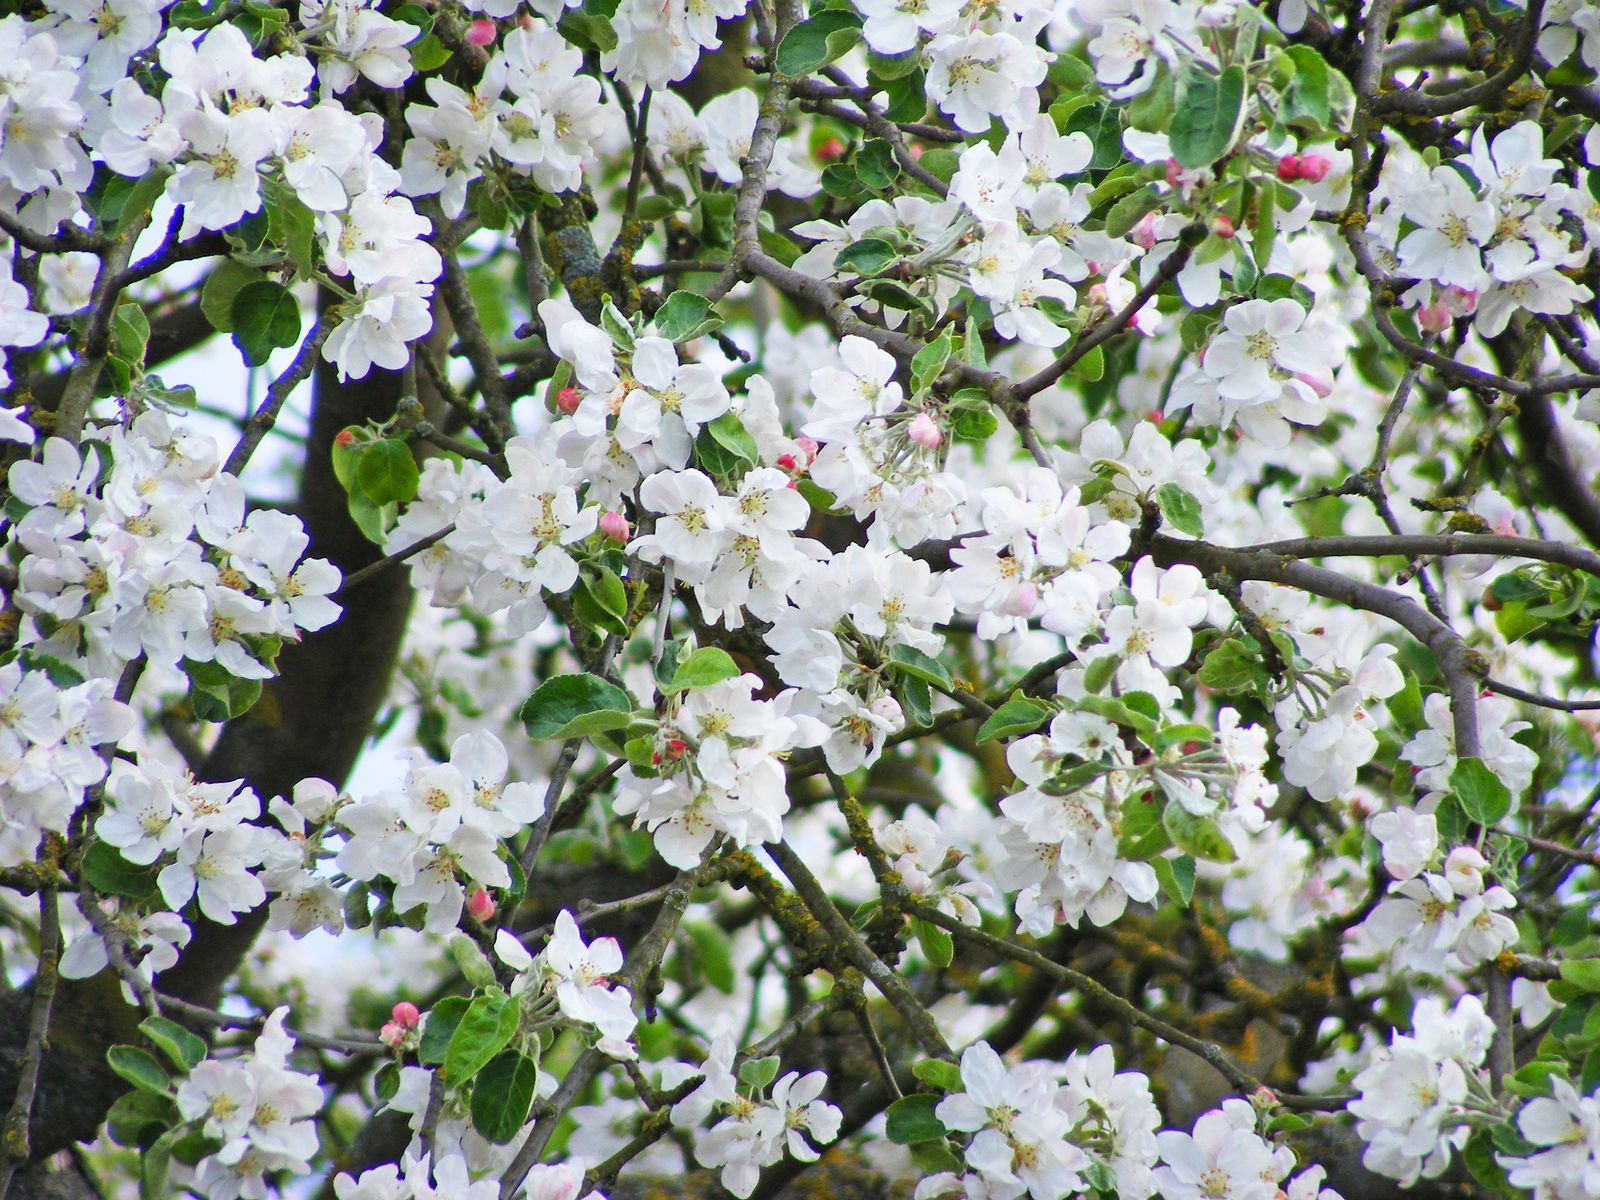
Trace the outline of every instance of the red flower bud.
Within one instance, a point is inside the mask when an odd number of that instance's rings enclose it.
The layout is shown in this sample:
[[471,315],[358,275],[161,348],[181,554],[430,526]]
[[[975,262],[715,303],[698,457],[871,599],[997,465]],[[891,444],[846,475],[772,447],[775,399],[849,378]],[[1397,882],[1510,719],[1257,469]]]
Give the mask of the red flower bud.
[[468,913],[476,920],[480,922],[486,922],[494,916],[495,910],[495,904],[488,892],[482,889],[475,889],[468,897],[466,905]]
[[602,534],[609,540],[619,545],[627,542],[630,535],[630,528],[628,522],[621,512],[608,511],[599,518],[599,528]]
[[1227,215],[1219,213],[1213,217],[1211,224],[1211,230],[1214,235],[1223,239],[1230,239],[1235,236],[1236,230],[1233,222]]
[[1311,154],[1300,158],[1298,168],[1299,178],[1312,183],[1319,183],[1326,177],[1332,167],[1332,162],[1327,156]]
[[1291,154],[1280,159],[1277,165],[1276,172],[1278,179],[1285,182],[1293,182],[1301,178],[1301,160],[1298,155]]
[[577,389],[569,386],[561,389],[556,395],[556,406],[561,413],[569,416],[576,412],[581,402],[581,396]]
[[468,44],[477,47],[487,46],[495,40],[497,31],[493,20],[480,18],[473,21],[468,26],[464,39]]
[[420,1022],[420,1011],[416,1005],[408,1001],[400,1001],[393,1006],[391,1015],[393,1022],[406,1029],[416,1029]]
[[819,144],[815,152],[815,156],[818,161],[825,164],[830,164],[838,161],[845,151],[845,145],[836,137],[828,137]]

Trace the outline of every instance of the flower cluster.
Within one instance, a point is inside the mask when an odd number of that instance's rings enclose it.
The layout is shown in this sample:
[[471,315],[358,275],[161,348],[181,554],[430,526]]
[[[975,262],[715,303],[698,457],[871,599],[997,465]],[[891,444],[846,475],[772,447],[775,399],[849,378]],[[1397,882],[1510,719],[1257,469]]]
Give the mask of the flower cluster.
[[22,551],[15,602],[25,615],[19,643],[98,676],[114,675],[124,663],[143,657],[156,665],[213,664],[236,679],[258,680],[270,677],[272,659],[282,641],[329,624],[340,611],[328,597],[340,581],[338,571],[322,559],[301,559],[309,541],[297,517],[268,509],[245,514],[244,493],[236,478],[220,472],[215,442],[174,427],[161,412],[150,411],[81,449],[60,438],[46,439],[38,461],[17,461],[8,474],[10,493],[28,510],[7,532],[7,542]]
[[[672,1126],[694,1130],[695,1158],[704,1166],[720,1170],[721,1184],[737,1197],[748,1197],[759,1182],[761,1168],[779,1162],[786,1152],[798,1162],[815,1162],[820,1155],[813,1144],[826,1145],[836,1139],[843,1115],[837,1107],[819,1098],[827,1081],[824,1072],[814,1071],[802,1076],[792,1071],[775,1080],[777,1059],[761,1060],[773,1069],[765,1077],[771,1088],[746,1082],[747,1067],[734,1074],[735,1044],[730,1037],[721,1037],[713,1043],[702,1067],[703,1082],[670,1109]],[[720,1112],[723,1118],[709,1129],[701,1128],[710,1116]]]
[[1357,1119],[1357,1131],[1367,1146],[1362,1161],[1371,1170],[1409,1185],[1420,1177],[1435,1178],[1447,1168],[1453,1151],[1465,1144],[1471,1132],[1470,1126],[1453,1121],[1471,1096],[1487,1096],[1487,1080],[1480,1069],[1496,1028],[1476,996],[1462,996],[1448,1013],[1438,998],[1426,997],[1417,1004],[1412,1015],[1412,1034],[1396,1034],[1387,1048],[1352,1081],[1359,1094],[1348,1109]]
[[535,820],[544,812],[544,797],[528,783],[505,782],[509,762],[504,746],[492,734],[481,732],[456,739],[448,762],[430,762],[418,754],[400,788],[380,792],[339,807],[334,817],[346,836],[336,858],[340,868],[356,879],[369,882],[381,878],[392,884],[392,902],[399,913],[423,907],[425,927],[436,932],[450,931],[460,921],[467,899],[467,883],[483,888],[507,888],[511,881],[501,840]]
[[1043,1062],[1007,1066],[987,1043],[977,1041],[964,1051],[959,1064],[962,1089],[945,1096],[934,1111],[946,1129],[974,1135],[964,1149],[965,1174],[932,1174],[917,1188],[918,1200],[954,1193],[1053,1200],[1084,1190],[1089,1182],[1118,1194],[1143,1198],[1152,1194],[1159,1118],[1144,1076],[1136,1072],[1117,1073],[1109,1046],[1085,1055],[1075,1053],[1066,1063],[1062,1080]]
[[289,1009],[281,1007],[271,1012],[251,1051],[232,1059],[209,1058],[195,1066],[176,1091],[176,1109],[184,1122],[193,1124],[209,1145],[195,1166],[195,1187],[215,1200],[265,1195],[267,1173],[287,1171],[304,1174],[319,1145],[315,1119],[323,1107],[323,1095],[315,1076],[292,1070],[288,1064],[295,1041],[283,1027]]
[[1404,294],[1423,328],[1437,331],[1470,314],[1480,334],[1498,336],[1516,311],[1565,316],[1592,298],[1592,291],[1566,274],[1589,259],[1588,240],[1597,233],[1592,197],[1555,177],[1562,164],[1544,154],[1542,129],[1533,121],[1522,121],[1489,139],[1481,128],[1474,132],[1468,153],[1433,168],[1400,146],[1386,161],[1374,200],[1373,235],[1382,249],[1392,255],[1400,274],[1420,281]]
[[610,979],[623,965],[622,952],[615,938],[599,938],[586,944],[571,914],[564,909],[558,916],[550,940],[538,956],[530,955],[520,941],[503,929],[496,934],[495,955],[517,975],[509,992],[513,998],[521,997],[525,1021],[550,1024],[552,998],[562,1018],[597,1030],[599,1047],[614,1058],[629,1059],[637,1057],[629,1042],[637,1022],[629,988],[611,983]]

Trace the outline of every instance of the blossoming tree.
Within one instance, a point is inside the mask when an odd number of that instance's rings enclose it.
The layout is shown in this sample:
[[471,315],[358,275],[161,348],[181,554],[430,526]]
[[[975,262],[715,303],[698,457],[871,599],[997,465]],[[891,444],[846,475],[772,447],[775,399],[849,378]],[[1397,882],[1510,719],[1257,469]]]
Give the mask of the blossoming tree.
[[1579,0],[1005,0],[24,0],[0,16],[0,915],[0,1195],[322,1196],[345,1200],[809,1193],[987,1200],[1300,1200],[1420,1193],[1600,1200],[1600,700],[1592,642],[1600,601],[1600,338],[1593,305],[1600,224],[1600,9]]

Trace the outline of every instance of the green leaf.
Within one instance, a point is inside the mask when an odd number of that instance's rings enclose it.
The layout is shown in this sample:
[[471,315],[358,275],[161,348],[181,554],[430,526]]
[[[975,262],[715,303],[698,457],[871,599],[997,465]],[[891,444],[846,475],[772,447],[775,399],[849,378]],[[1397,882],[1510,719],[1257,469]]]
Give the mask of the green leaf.
[[1470,757],[1459,760],[1450,777],[1452,790],[1460,801],[1463,810],[1469,819],[1481,825],[1494,825],[1510,813],[1512,797],[1509,790],[1494,772],[1480,759]]
[[399,439],[385,438],[371,443],[363,450],[356,465],[355,478],[360,491],[369,502],[376,506],[408,503],[416,497],[420,474],[409,446]]
[[1177,103],[1170,133],[1173,155],[1181,167],[1192,169],[1209,167],[1231,149],[1241,130],[1245,109],[1246,74],[1243,66],[1234,64],[1215,77],[1197,70],[1186,71],[1179,83]]
[[1176,483],[1168,482],[1158,486],[1156,494],[1157,503],[1167,523],[1180,532],[1195,538],[1202,537],[1204,531],[1199,501],[1188,491]]
[[591,564],[583,569],[572,595],[574,617],[584,625],[622,636],[628,633],[626,622],[627,599],[625,590],[619,578],[605,567]]
[[1195,859],[1186,854],[1175,859],[1161,858],[1155,859],[1152,865],[1162,890],[1181,907],[1188,907],[1193,896],[1196,874]]
[[870,75],[878,81],[886,82],[901,79],[917,71],[920,65],[920,55],[916,49],[895,55],[885,55],[869,49],[868,56]]
[[138,1047],[130,1045],[114,1045],[106,1051],[106,1061],[115,1074],[138,1089],[158,1095],[169,1095],[171,1079],[152,1054]]
[[953,940],[949,932],[930,922],[914,918],[912,923],[916,939],[923,955],[933,967],[942,969],[950,966],[953,960]]
[[1477,1182],[1492,1191],[1507,1195],[1523,1195],[1518,1189],[1511,1189],[1504,1171],[1497,1162],[1494,1143],[1490,1131],[1485,1129],[1476,1133],[1468,1143],[1463,1152],[1463,1162],[1468,1171]]
[[1330,117],[1330,77],[1332,70],[1318,52],[1310,46],[1292,44],[1282,51],[1294,64],[1294,74],[1285,94],[1278,116],[1285,124],[1301,124],[1315,131],[1327,129]]
[[180,1071],[189,1072],[205,1058],[207,1048],[204,1040],[179,1024],[164,1017],[150,1016],[140,1023],[139,1028],[143,1034],[165,1054]]
[[869,237],[857,241],[846,247],[837,254],[834,265],[837,270],[865,276],[874,276],[884,271],[902,257],[896,247],[882,239]]
[[1125,801],[1117,824],[1118,838],[1117,856],[1134,861],[1148,861],[1169,847],[1172,843],[1164,827],[1162,808],[1152,797]]
[[481,1071],[490,1060],[502,1050],[516,1033],[520,1022],[521,1005],[502,991],[483,991],[473,998],[452,1035],[445,1053],[443,1075],[444,1082],[449,1086],[464,1083]]
[[137,224],[148,218],[155,202],[163,192],[170,173],[170,169],[158,167],[136,180],[127,191],[117,210],[114,237],[123,237]]
[[315,250],[315,216],[290,187],[278,181],[269,181],[262,190],[269,221],[269,236],[274,243],[282,246],[295,269],[295,277],[300,279],[310,278],[316,261]]
[[140,1171],[139,1190],[140,1200],[166,1200],[169,1196],[168,1177],[173,1148],[189,1131],[184,1125],[164,1132],[141,1156],[139,1167]]
[[1087,169],[1091,171],[1106,171],[1120,164],[1124,160],[1121,118],[1116,106],[1095,102],[1078,108],[1069,115],[1063,133],[1082,132],[1089,136],[1095,148]]
[[654,323],[661,336],[675,342],[686,342],[719,328],[723,323],[721,316],[715,313],[710,302],[703,295],[680,289],[670,294],[655,315]]
[[931,385],[940,375],[949,359],[953,344],[948,334],[943,334],[919,349],[913,357],[911,365],[914,392],[921,392]]
[[757,443],[736,415],[731,412],[722,414],[705,426],[704,431],[720,446],[744,462],[754,465],[759,463],[760,455]]
[[[892,187],[900,172],[900,166],[889,143],[883,139],[873,138],[865,143],[855,157],[855,169],[862,184],[874,190],[886,190]],[[915,59],[914,54],[906,57]]]
[[1162,203],[1163,195],[1154,183],[1149,183],[1118,200],[1106,214],[1105,233],[1112,238],[1124,238],[1139,222],[1144,216],[1153,211]]
[[570,42],[582,48],[607,53],[616,49],[618,44],[618,36],[611,22],[602,16],[580,11],[567,11],[558,22],[558,31]]
[[1600,958],[1565,959],[1559,965],[1560,978],[1589,993],[1600,993]]
[[1195,815],[1178,803],[1169,802],[1163,812],[1163,825],[1174,846],[1198,858],[1220,863],[1232,863],[1236,856],[1232,846],[1212,819]]
[[[998,430],[998,421],[987,396],[983,396],[981,402],[954,403],[947,410],[951,423],[951,436],[957,441],[980,443],[987,441]],[[977,389],[963,389],[964,392],[977,392]]]
[[1419,683],[1415,675],[1408,671],[1404,675],[1404,683],[1400,691],[1388,698],[1386,702],[1389,713],[1393,716],[1403,730],[1412,731],[1420,729],[1424,723],[1423,710],[1423,699]]
[[932,720],[932,693],[926,681],[917,677],[902,675],[900,679],[900,699],[909,724],[915,727],[927,726]]
[[191,682],[189,701],[196,717],[202,720],[215,723],[229,720],[249,710],[261,696],[262,684],[260,680],[241,679],[232,675],[219,663],[184,660],[184,668]]
[[1102,346],[1093,346],[1068,370],[1069,377],[1089,382],[1096,382],[1103,378],[1105,371],[1105,352]]
[[[1260,190],[1255,222],[1255,235],[1252,247],[1252,253],[1256,264],[1264,272],[1267,268],[1276,238],[1276,208],[1277,188],[1270,185]],[[1260,296],[1261,280],[1257,285],[1257,295]]]
[[1238,638],[1230,638],[1216,645],[1207,655],[1196,675],[1197,681],[1203,686],[1221,694],[1259,693],[1268,681],[1265,669],[1258,655],[1254,654]]
[[135,1089],[124,1094],[113,1103],[106,1116],[106,1127],[111,1140],[118,1145],[130,1148],[142,1148],[149,1145],[166,1129],[179,1122],[179,1115],[170,1097]]
[[1072,706],[1077,710],[1090,712],[1114,723],[1132,729],[1145,738],[1153,738],[1157,731],[1157,723],[1155,718],[1133,706],[1130,696],[1115,698],[1090,695],[1076,700]]
[[532,739],[570,738],[625,728],[632,718],[633,702],[627,691],[591,674],[568,674],[554,677],[539,686],[520,709],[518,715]]
[[133,302],[125,302],[117,307],[113,318],[112,341],[113,350],[119,357],[136,366],[142,366],[145,355],[145,349],[150,333],[150,324],[141,306]]
[[916,677],[947,690],[954,687],[954,681],[946,668],[934,658],[912,647],[902,644],[897,644],[891,648],[889,655],[890,664],[901,673]]
[[1025,697],[1017,693],[1003,703],[984,721],[977,734],[977,742],[981,744],[998,739],[1012,737],[1032,732],[1056,711],[1053,707],[1042,702]]
[[157,890],[156,869],[153,865],[140,867],[127,862],[116,848],[107,843],[96,840],[89,845],[82,857],[80,867],[83,880],[100,893],[139,899],[153,895]]
[[837,9],[823,11],[791,28],[778,45],[774,59],[776,73],[793,78],[804,77],[844,55],[859,41],[861,18],[853,12]]
[[823,189],[829,195],[841,199],[851,199],[859,194],[860,183],[853,164],[839,163],[832,163],[823,168],[821,179]]
[[496,979],[493,967],[475,939],[460,928],[451,932],[448,939],[448,947],[457,966],[468,983],[478,987],[491,988],[496,986]]
[[959,1068],[955,1063],[940,1059],[921,1059],[914,1063],[912,1069],[914,1077],[920,1081],[947,1092],[962,1092],[964,1087]]
[[763,1089],[770,1085],[777,1077],[780,1065],[780,1058],[776,1054],[758,1059],[748,1059],[739,1065],[738,1074],[740,1081],[753,1088]]
[[471,1003],[467,997],[454,996],[441,999],[428,1012],[424,1020],[418,1052],[418,1062],[424,1066],[438,1066],[444,1062],[447,1050],[455,1031]]
[[410,44],[410,58],[413,69],[419,74],[426,74],[441,68],[453,58],[451,52],[433,33],[429,32]]
[[947,1131],[934,1113],[941,1098],[930,1094],[919,1093],[903,1097],[889,1106],[886,1115],[886,1135],[892,1143],[905,1145],[941,1139]]
[[348,508],[352,521],[366,539],[381,547],[385,545],[388,531],[397,516],[397,506],[392,504],[379,506],[366,499],[364,495],[357,492],[349,495]]
[[534,1061],[516,1050],[506,1050],[493,1058],[474,1078],[470,1107],[471,1124],[485,1139],[497,1144],[505,1144],[511,1141],[521,1129],[529,1114],[538,1078],[538,1067]]
[[693,947],[699,970],[704,979],[719,991],[731,995],[736,988],[736,976],[732,959],[732,943],[727,933],[717,926],[708,922],[690,922],[683,925]]
[[705,687],[741,675],[741,670],[727,652],[717,647],[703,647],[696,650],[678,666],[671,680],[662,690],[668,695],[686,690]]
[[301,316],[298,302],[289,290],[278,283],[263,280],[245,284],[234,295],[230,308],[232,339],[249,367],[264,365],[273,350],[297,344],[301,331]]

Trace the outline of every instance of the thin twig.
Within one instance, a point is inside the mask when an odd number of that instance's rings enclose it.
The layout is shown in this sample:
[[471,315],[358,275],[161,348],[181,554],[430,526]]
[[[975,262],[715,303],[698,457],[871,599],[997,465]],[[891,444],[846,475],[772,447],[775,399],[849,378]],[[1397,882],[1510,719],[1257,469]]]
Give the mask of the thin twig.
[[4,1200],[17,1168],[28,1161],[30,1154],[29,1128],[59,972],[61,936],[57,894],[53,885],[48,884],[39,890],[40,923],[38,964],[33,983],[33,994],[28,1032],[15,1094],[4,1125],[4,1155],[0,1162],[0,1200]]

